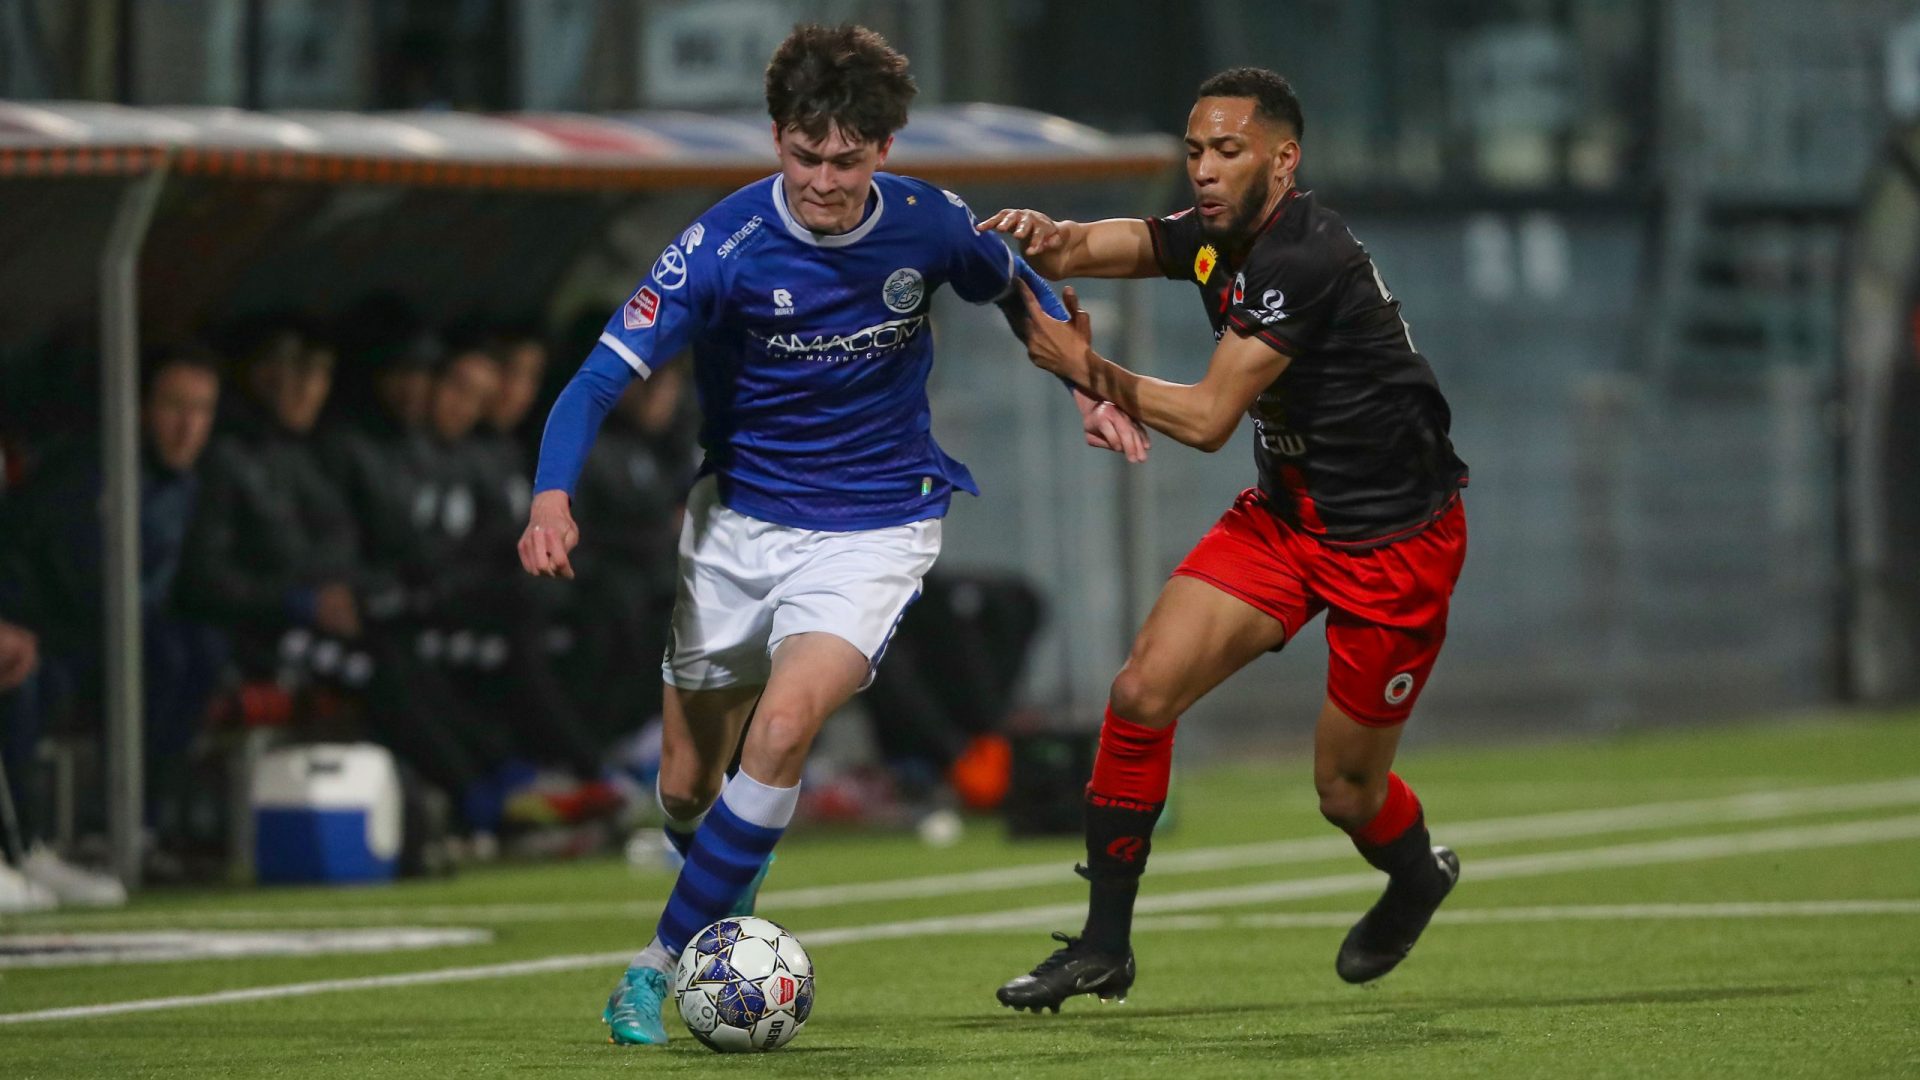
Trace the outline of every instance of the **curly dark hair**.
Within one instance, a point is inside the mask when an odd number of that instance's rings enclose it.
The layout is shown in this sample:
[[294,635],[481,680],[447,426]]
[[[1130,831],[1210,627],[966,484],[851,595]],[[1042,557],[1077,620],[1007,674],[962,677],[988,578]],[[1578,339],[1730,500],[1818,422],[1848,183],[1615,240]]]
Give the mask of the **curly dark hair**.
[[777,49],[766,68],[765,85],[769,113],[779,130],[796,129],[817,141],[835,128],[864,142],[882,143],[907,122],[907,106],[917,91],[905,56],[890,47],[882,35],[854,23],[832,27],[801,23]]
[[1296,140],[1304,136],[1304,121],[1299,100],[1289,82],[1275,71],[1257,67],[1235,67],[1220,72],[1204,81],[1197,90],[1196,97],[1232,97],[1253,99],[1259,114],[1268,121],[1289,125]]

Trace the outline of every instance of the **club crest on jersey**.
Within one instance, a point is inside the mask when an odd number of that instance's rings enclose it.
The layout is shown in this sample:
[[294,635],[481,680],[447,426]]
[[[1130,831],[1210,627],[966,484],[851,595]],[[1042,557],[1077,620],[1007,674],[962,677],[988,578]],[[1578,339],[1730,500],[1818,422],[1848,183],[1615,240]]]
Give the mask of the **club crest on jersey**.
[[1244,303],[1245,295],[1245,283],[1244,272],[1235,275],[1231,299],[1233,304],[1239,305]]
[[883,286],[883,301],[890,310],[903,314],[911,313],[919,307],[924,295],[924,282],[920,272],[910,268],[900,268],[893,272],[886,280]]
[[1209,244],[1201,247],[1196,255],[1193,267],[1193,271],[1196,281],[1201,284],[1206,284],[1212,271],[1218,262],[1218,253],[1213,245]]
[[1414,683],[1414,676],[1410,673],[1403,672],[1393,677],[1386,686],[1384,697],[1387,704],[1392,705],[1398,705],[1406,701],[1413,689]]
[[630,331],[648,328],[654,325],[661,297],[650,287],[642,286],[625,305],[623,311],[623,325]]

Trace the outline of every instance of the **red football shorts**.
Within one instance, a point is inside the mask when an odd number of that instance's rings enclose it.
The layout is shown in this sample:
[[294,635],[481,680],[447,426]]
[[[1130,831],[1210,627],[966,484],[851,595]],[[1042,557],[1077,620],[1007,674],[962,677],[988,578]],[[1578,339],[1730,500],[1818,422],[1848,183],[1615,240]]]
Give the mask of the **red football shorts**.
[[1467,534],[1463,508],[1458,500],[1433,524],[1414,535],[1377,547],[1352,550],[1324,543],[1279,521],[1264,505],[1266,497],[1257,489],[1247,489],[1190,552],[1173,574],[1196,578],[1241,600],[1283,623],[1289,642],[1321,611],[1327,611],[1326,636],[1329,647],[1328,693],[1333,702],[1358,722],[1371,726],[1392,726],[1408,718],[1444,643],[1451,594],[1464,560]]

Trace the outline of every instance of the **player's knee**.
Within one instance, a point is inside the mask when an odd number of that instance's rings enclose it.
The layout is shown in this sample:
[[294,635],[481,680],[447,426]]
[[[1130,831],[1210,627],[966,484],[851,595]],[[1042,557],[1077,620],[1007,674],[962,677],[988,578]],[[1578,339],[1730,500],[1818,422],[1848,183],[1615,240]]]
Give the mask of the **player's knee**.
[[672,819],[691,820],[708,810],[717,799],[720,793],[722,778],[692,777],[671,781],[664,773],[659,780],[658,796],[662,809]]
[[1152,728],[1163,728],[1178,718],[1177,702],[1168,690],[1143,673],[1138,666],[1130,662],[1115,678],[1110,689],[1109,705],[1115,714],[1133,723]]
[[1364,828],[1378,812],[1384,795],[1384,784],[1372,784],[1364,774],[1351,774],[1337,772],[1315,777],[1321,814],[1333,825],[1347,831]]
[[753,759],[752,775],[763,782],[780,784],[787,775],[798,777],[819,728],[818,721],[799,710],[768,706],[764,703],[753,719],[747,756]]

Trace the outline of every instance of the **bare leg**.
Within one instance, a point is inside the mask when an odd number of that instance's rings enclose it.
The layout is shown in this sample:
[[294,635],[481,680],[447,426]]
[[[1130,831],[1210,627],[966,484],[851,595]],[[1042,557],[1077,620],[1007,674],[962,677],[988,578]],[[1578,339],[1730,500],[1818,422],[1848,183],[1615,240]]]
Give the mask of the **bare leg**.
[[1314,777],[1323,816],[1351,836],[1359,852],[1370,864],[1389,875],[1389,882],[1380,899],[1346,936],[1336,961],[1336,972],[1347,982],[1366,982],[1386,974],[1405,957],[1458,877],[1459,861],[1449,849],[1433,847],[1418,800],[1407,785],[1391,772],[1402,725],[1376,726],[1360,724],[1329,699],[1323,705],[1315,737]]
[[1322,814],[1336,826],[1350,833],[1361,830],[1379,814],[1388,792],[1388,781],[1403,725],[1383,727],[1363,725],[1352,719],[1329,698],[1323,703],[1314,737],[1314,780]]
[[741,767],[733,779],[724,781],[724,795],[685,849],[687,861],[668,900],[653,941],[634,965],[661,967],[675,959],[696,931],[722,916],[752,886],[751,881],[765,865],[793,813],[807,752],[825,717],[845,702],[867,677],[868,659],[846,641],[823,632],[788,637],[776,650],[765,689],[678,696],[685,707],[668,725],[685,751],[678,759],[670,782],[663,759],[663,804],[669,782],[686,807],[707,808],[721,789],[724,770],[749,709],[755,717],[741,750]]
[[727,766],[740,742],[740,735],[764,688],[760,686],[740,686],[701,691],[684,690],[667,683],[664,689],[662,747],[659,787],[662,806],[671,819],[694,820],[704,813],[719,795]]
[[1090,881],[1088,916],[1082,934],[1030,973],[1009,981],[996,993],[1000,1003],[1016,1008],[1057,1010],[1065,998],[1084,993],[1124,999],[1136,973],[1130,946],[1131,918],[1154,827],[1164,806],[1175,722],[1186,709],[1240,668],[1286,641],[1288,631],[1280,620],[1200,580],[1179,575],[1168,582],[1134,642],[1128,660],[1113,682],[1093,777],[1086,792],[1086,865],[1081,871]]
[[780,643],[773,656],[772,671],[742,753],[742,770],[763,784],[786,788],[799,783],[810,748],[826,718],[851,698],[868,676],[869,660],[846,640],[826,632],[795,634]]
[[1286,640],[1286,627],[1276,618],[1202,581],[1179,575],[1168,582],[1136,639],[1128,660],[1113,682],[1086,804],[1087,875],[1091,883],[1088,919],[1083,934],[1089,948],[1111,957],[1128,954],[1132,912],[1158,820],[1167,795],[1176,720],[1201,697],[1241,668]]
[[1152,728],[1164,728],[1234,672],[1287,641],[1287,630],[1278,620],[1239,599],[1191,577],[1181,576],[1169,579],[1133,643],[1127,661],[1112,684],[1110,702],[1113,711],[1133,723]]

